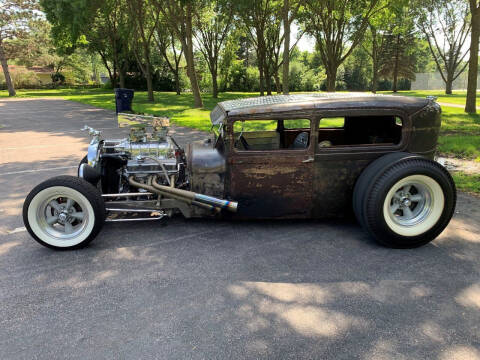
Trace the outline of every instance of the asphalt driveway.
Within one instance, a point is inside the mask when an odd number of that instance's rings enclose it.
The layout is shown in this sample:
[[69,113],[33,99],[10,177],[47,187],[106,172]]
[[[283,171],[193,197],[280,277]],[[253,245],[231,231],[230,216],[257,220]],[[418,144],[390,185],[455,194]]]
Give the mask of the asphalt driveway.
[[[107,224],[96,240],[87,249],[67,252],[50,251],[34,242],[24,230],[20,214],[23,199],[33,186],[52,176],[75,173],[75,167],[85,151],[88,138],[79,130],[85,123],[100,129],[108,136],[120,136],[111,112],[67,101],[66,100],[0,100],[0,313],[0,359],[230,359],[257,358],[300,359],[480,359],[480,199],[460,193],[456,214],[447,230],[431,244],[415,250],[394,250],[383,248],[373,242],[353,222],[228,222],[173,219],[164,227],[154,223]],[[202,138],[203,133],[174,127],[176,137],[184,144],[189,138]]]

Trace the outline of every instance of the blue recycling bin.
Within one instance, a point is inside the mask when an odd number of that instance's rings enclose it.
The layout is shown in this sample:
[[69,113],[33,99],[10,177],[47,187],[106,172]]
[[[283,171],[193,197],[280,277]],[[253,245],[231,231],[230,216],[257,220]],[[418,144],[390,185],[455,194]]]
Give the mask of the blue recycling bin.
[[132,103],[134,95],[134,89],[116,88],[115,91],[116,109],[116,113],[128,112],[132,112]]

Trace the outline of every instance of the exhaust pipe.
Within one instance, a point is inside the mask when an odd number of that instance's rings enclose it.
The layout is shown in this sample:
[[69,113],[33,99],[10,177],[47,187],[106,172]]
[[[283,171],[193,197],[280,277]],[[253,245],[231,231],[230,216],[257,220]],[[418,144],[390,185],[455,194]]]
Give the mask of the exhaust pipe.
[[165,186],[157,183],[156,179],[153,179],[152,186],[156,189],[163,192],[187,198],[187,199],[216,207],[216,208],[225,209],[232,212],[236,212],[238,207],[238,203],[234,201],[230,201],[216,198],[207,195],[199,194],[190,191],[169,187]]
[[[223,208],[227,209],[231,211],[236,211],[238,203],[225,200],[218,199],[211,197],[184,190],[169,187],[158,184],[155,179],[154,179],[152,184],[145,184],[135,181],[133,176],[129,178],[129,182],[133,187],[142,188],[153,193],[159,194],[163,196],[187,203],[187,204],[197,206],[209,211],[219,211]],[[204,200],[206,196],[208,202]]]

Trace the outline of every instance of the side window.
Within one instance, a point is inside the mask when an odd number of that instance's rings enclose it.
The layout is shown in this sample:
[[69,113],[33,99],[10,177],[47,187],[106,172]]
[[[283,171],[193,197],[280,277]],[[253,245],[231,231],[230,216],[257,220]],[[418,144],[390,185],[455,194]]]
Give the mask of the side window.
[[350,146],[383,145],[395,145],[401,142],[403,120],[396,116],[347,116],[345,117],[326,117],[319,120],[318,135],[318,148],[324,148]]
[[234,146],[236,150],[243,151],[260,151],[283,150],[304,150],[308,148],[310,143],[310,135],[311,121],[307,119],[272,120],[266,119],[264,120],[239,120],[233,123],[234,139],[235,139]]

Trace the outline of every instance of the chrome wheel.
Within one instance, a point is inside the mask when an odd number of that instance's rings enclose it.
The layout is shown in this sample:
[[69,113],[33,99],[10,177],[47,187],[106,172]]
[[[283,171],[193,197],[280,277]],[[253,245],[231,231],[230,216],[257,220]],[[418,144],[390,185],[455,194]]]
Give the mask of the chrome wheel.
[[431,211],[432,199],[432,191],[425,184],[417,182],[411,182],[404,185],[395,192],[390,202],[390,214],[392,219],[398,224],[402,226],[413,226],[423,221]]
[[440,218],[444,208],[445,199],[442,188],[433,178],[423,175],[413,175],[402,179],[392,186],[384,200],[383,213],[385,221],[389,228],[399,235],[406,236],[416,236],[426,232],[434,226]]
[[29,205],[27,214],[28,222],[33,232],[40,240],[52,246],[66,248],[78,245],[86,239],[91,233],[95,223],[95,214],[92,205],[86,197],[80,192],[73,188],[62,186],[54,186],[45,189],[39,192],[34,196]]
[[65,196],[52,195],[53,196],[45,200],[38,209],[37,216],[38,223],[43,231],[56,238],[63,239],[69,239],[78,236],[85,228],[88,222],[88,214],[84,212],[85,205],[80,200]]

